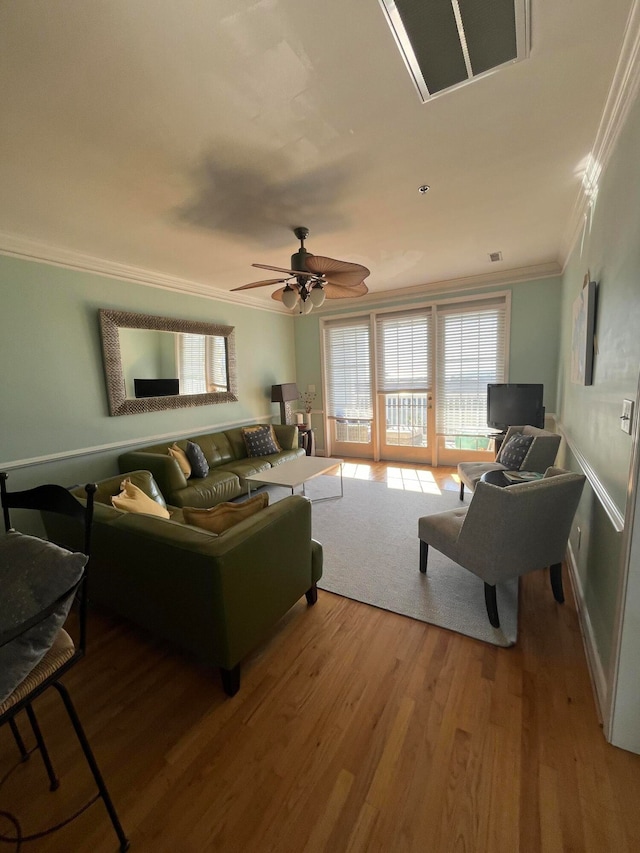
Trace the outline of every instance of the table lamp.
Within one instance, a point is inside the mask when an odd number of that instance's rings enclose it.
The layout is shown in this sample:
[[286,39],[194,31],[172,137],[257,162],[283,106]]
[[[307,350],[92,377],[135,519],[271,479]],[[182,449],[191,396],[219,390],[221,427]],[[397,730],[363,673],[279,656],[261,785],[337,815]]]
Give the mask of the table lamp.
[[287,384],[272,385],[271,397],[271,401],[280,403],[281,424],[290,424],[294,423],[291,407],[291,402],[300,398],[296,383],[285,383]]

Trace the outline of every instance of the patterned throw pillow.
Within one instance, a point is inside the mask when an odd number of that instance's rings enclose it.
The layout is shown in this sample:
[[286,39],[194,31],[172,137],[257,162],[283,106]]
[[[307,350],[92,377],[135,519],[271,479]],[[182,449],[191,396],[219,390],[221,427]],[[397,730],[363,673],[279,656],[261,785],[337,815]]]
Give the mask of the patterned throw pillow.
[[203,452],[198,444],[187,440],[186,455],[191,466],[191,477],[202,478],[206,477],[209,471],[209,465]]
[[272,425],[263,425],[243,428],[242,431],[248,457],[261,457],[280,452],[282,449],[277,441]]
[[511,437],[501,450],[497,459],[500,464],[505,465],[508,470],[519,470],[527,454],[533,439],[532,435],[516,435]]
[[185,478],[189,478],[191,475],[191,465],[185,451],[182,450],[177,443],[175,443],[168,448],[168,454],[178,462],[180,468],[184,474]]
[[263,509],[268,505],[269,495],[265,492],[240,503],[227,502],[221,503],[212,508],[204,509],[183,507],[183,516],[187,524],[197,526],[219,535],[238,523]]

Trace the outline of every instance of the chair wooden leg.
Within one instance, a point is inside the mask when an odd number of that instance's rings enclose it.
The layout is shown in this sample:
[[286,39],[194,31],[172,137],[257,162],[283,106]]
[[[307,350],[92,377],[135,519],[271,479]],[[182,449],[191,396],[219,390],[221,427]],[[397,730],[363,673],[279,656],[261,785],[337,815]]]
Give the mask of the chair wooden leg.
[[224,691],[229,697],[233,697],[238,692],[240,685],[240,664],[237,664],[236,666],[230,669],[222,668],[221,666],[220,670]]
[[464,500],[464,482],[461,481],[460,484],[460,491],[459,496],[461,501]]
[[59,682],[54,682],[53,686],[57,689],[62,699],[87,762],[90,768],[100,795],[104,803],[119,841],[121,853],[125,853],[129,848],[129,841],[125,834],[92,750],[67,689]]
[[557,563],[550,566],[550,580],[553,593],[555,600],[559,603],[564,603],[564,599],[562,579],[562,563]]
[[420,539],[420,547],[419,568],[420,572],[424,574],[426,573],[427,569],[428,543],[427,543]]
[[310,606],[314,605],[317,601],[318,597],[318,593],[317,584],[314,583],[310,588],[310,589],[305,592],[305,596],[308,604]]
[[29,755],[14,718],[12,718],[8,721],[17,746],[20,752],[21,756],[23,762],[29,759]]
[[25,707],[31,726],[34,735],[50,782],[50,790],[53,791],[57,790],[59,786],[59,781],[56,775],[36,717],[31,704],[27,704]]
[[500,625],[497,606],[496,589],[495,585],[491,585],[485,582],[484,584],[485,600],[489,621],[494,628],[499,628]]

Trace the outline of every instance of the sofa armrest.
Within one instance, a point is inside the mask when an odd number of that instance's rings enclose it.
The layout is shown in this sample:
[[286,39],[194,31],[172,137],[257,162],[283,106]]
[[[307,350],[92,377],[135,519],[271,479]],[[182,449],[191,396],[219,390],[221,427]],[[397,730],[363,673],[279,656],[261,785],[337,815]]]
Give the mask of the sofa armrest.
[[299,445],[299,433],[296,425],[282,424],[275,424],[273,426],[276,437],[282,449],[285,450],[298,449]]
[[166,501],[174,492],[187,487],[187,481],[177,461],[171,455],[145,451],[129,451],[119,456],[118,460],[119,468],[122,474],[138,470],[147,470],[151,472]]

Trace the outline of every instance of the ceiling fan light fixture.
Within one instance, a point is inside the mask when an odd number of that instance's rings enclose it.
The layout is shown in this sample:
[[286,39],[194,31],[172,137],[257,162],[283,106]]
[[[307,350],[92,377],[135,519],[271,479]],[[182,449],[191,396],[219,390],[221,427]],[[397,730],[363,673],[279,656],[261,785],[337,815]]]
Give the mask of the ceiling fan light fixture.
[[312,310],[314,306],[311,299],[307,299],[302,303],[301,308],[301,313],[305,314],[309,314]]
[[298,294],[296,290],[287,285],[284,289],[282,293],[282,301],[284,305],[287,309],[294,309],[298,301]]
[[317,283],[312,287],[309,297],[309,300],[313,306],[318,308],[321,307],[325,300],[326,296],[325,292],[321,284]]

